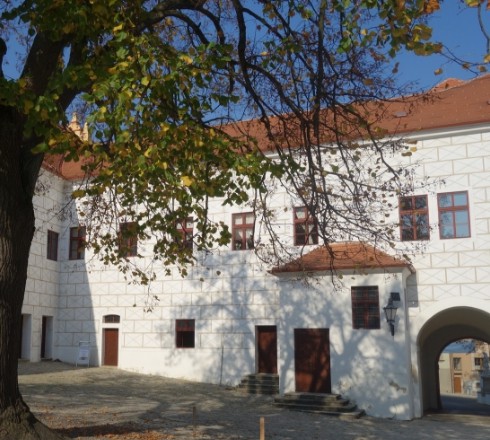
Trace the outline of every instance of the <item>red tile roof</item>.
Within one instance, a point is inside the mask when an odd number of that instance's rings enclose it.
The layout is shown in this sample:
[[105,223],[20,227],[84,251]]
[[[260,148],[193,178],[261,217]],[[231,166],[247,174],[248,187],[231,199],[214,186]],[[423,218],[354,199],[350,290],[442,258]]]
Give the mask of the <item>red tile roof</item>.
[[336,271],[349,270],[360,270],[386,268],[408,268],[412,273],[416,272],[409,262],[392,256],[368,244],[359,242],[342,242],[330,244],[329,247],[324,246],[318,247],[297,259],[278,267],[273,268],[270,272],[274,274],[300,272]]
[[[369,116],[371,122],[380,129],[380,135],[387,134],[406,134],[429,130],[468,126],[486,123],[490,123],[490,74],[466,81],[454,79],[447,79],[426,93],[388,101],[367,103],[363,111]],[[259,147],[263,152],[272,149],[272,143],[263,124],[258,119],[230,124],[223,128],[232,136],[239,137],[249,135],[256,139]],[[297,122],[291,117],[287,121],[274,118],[270,120],[275,139],[284,147],[289,143],[292,148],[302,140],[298,137]],[[84,177],[80,162],[58,162],[59,156],[52,159],[46,159],[48,169],[53,167],[53,162],[56,162],[55,171],[70,181]],[[350,127],[344,123],[345,136],[352,139],[365,137],[365,130],[357,124],[352,123]],[[332,131],[326,129],[325,140],[332,139]],[[329,116],[328,109],[325,113],[326,122]]]

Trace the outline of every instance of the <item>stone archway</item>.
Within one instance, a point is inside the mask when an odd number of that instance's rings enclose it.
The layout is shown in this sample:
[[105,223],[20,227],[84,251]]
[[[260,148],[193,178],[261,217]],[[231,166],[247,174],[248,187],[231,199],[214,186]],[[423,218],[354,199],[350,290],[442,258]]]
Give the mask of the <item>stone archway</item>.
[[419,360],[422,400],[422,412],[432,409],[440,409],[441,405],[439,388],[438,367],[438,359],[443,349],[452,342],[466,338],[470,338],[490,342],[490,313],[474,307],[458,306],[440,311],[429,319],[420,330],[418,337]]

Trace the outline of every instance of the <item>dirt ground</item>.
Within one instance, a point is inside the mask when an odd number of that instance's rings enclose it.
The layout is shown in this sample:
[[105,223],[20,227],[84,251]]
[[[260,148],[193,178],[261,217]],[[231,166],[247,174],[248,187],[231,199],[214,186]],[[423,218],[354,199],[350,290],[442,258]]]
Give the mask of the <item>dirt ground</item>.
[[131,373],[113,368],[79,368],[58,362],[27,363],[22,361],[19,365],[19,381],[24,398],[38,418],[46,424],[68,438],[82,440],[97,439],[126,440],[213,439],[248,440],[259,439],[259,428],[261,416],[265,422],[265,440],[342,440],[346,439],[361,440],[383,439],[404,440],[460,440],[468,435],[473,440],[490,440],[490,416],[439,414],[412,421],[403,421],[365,417],[352,421],[346,421],[326,416],[296,412],[274,407],[270,397],[244,395],[233,389],[212,385]]

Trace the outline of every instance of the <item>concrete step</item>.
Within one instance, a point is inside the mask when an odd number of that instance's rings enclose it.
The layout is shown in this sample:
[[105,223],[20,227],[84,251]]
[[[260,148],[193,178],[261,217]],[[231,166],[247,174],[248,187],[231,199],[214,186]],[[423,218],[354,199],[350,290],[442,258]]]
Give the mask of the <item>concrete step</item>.
[[262,374],[250,374],[244,377],[241,382],[237,387],[239,391],[250,394],[262,394],[273,395],[278,394],[279,390],[279,379],[278,375],[272,374]]
[[299,411],[318,413],[346,418],[360,418],[365,412],[358,409],[356,405],[336,394],[295,393],[288,393],[283,396],[274,398],[274,405],[292,410]]

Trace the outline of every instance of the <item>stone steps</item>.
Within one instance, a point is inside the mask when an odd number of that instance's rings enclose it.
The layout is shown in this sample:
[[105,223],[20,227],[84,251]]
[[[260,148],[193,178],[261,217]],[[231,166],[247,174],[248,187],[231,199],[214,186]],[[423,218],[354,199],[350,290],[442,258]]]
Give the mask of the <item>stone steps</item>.
[[274,398],[274,405],[292,410],[317,413],[340,417],[346,419],[355,419],[364,415],[364,411],[358,409],[356,405],[336,394],[324,394],[302,393],[288,393],[283,396]]
[[249,394],[255,394],[274,395],[279,393],[279,376],[275,374],[257,373],[259,374],[250,374],[246,376],[242,379],[240,384],[237,386],[237,390]]

